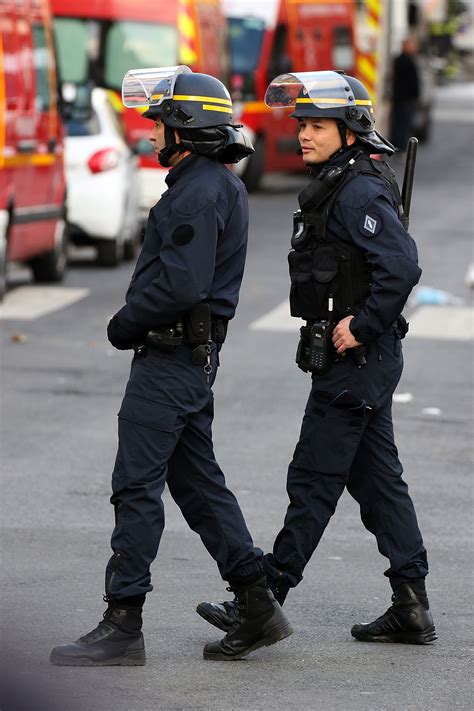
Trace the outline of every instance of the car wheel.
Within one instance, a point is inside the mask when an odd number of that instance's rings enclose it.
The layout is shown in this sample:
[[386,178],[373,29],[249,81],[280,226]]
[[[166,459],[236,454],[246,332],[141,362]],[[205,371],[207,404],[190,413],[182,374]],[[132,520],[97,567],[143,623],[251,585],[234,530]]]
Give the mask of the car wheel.
[[7,281],[6,266],[6,240],[2,239],[0,235],[0,302],[2,301],[4,296],[6,292]]
[[262,137],[258,137],[254,144],[255,152],[249,156],[247,166],[243,174],[242,179],[249,193],[254,192],[258,187],[264,170],[265,150],[264,141]]
[[54,249],[33,260],[29,263],[33,273],[34,280],[39,283],[44,283],[59,282],[63,280],[67,265],[67,247],[68,245],[67,232],[64,220],[58,220],[56,227]]
[[117,238],[109,240],[104,240],[99,243],[97,248],[98,250],[98,255],[97,260],[99,265],[105,267],[115,267],[119,265],[124,256],[124,243],[121,233]]

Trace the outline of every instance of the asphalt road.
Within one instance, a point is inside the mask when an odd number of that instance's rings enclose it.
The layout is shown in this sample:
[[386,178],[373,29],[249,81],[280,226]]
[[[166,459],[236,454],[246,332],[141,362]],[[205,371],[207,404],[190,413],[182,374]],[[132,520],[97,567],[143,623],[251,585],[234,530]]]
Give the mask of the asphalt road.
[[[473,221],[473,86],[464,85],[440,89],[431,144],[420,147],[410,228],[419,246],[423,285],[451,293],[447,306],[420,303],[443,298],[423,291],[406,311],[415,327],[404,343],[405,370],[393,411],[398,445],[432,567],[427,586],[439,639],[433,646],[375,645],[353,642],[349,632],[352,623],[373,619],[390,605],[390,588],[382,573],[387,565],[360,521],[356,504],[345,494],[300,586],[289,595],[286,609],[296,631],[290,639],[229,665],[202,660],[202,646],[219,635],[194,613],[195,604],[204,599],[222,600],[227,594],[213,562],[168,495],[165,500],[167,523],[159,555],[153,567],[154,592],[147,597],[144,628],[148,659],[146,668],[52,668],[48,660],[51,647],[84,634],[97,624],[105,607],[100,600],[114,514],[108,500],[116,443],[116,418],[129,368],[129,355],[111,349],[104,338],[108,317],[121,306],[132,268],[129,264],[115,270],[100,269],[83,256],[76,257],[59,297],[78,298],[68,306],[26,320],[52,293],[28,285],[28,274],[18,273],[2,312],[2,577],[3,711],[146,711],[180,709],[246,711],[291,709],[335,711],[471,709],[470,661],[472,586],[472,345],[467,328],[471,294],[463,280],[472,257],[470,241]],[[270,312],[287,298],[288,284],[286,261],[291,214],[304,178],[281,176],[266,180],[265,189],[251,198],[251,238],[240,306],[223,350],[216,388],[215,448],[229,485],[238,496],[256,543],[268,551],[281,524],[286,507],[285,479],[309,388],[309,379],[293,365],[298,323],[289,326]],[[23,301],[23,319],[14,309]]]

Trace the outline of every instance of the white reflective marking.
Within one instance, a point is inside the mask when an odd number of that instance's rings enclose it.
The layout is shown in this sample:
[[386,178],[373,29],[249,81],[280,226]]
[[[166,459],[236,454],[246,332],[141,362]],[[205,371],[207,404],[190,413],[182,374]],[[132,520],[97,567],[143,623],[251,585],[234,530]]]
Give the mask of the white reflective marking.
[[409,319],[410,324],[408,338],[432,339],[466,341],[472,340],[474,336],[474,309],[469,307],[431,306],[426,305],[419,308],[414,313]]
[[393,402],[404,404],[408,403],[412,401],[413,401],[413,395],[410,393],[395,393],[393,396]]
[[250,324],[249,328],[253,330],[279,331],[290,332],[298,332],[299,327],[305,323],[301,319],[297,319],[290,316],[290,309],[288,300],[286,300],[278,306],[260,318]]
[[377,221],[369,216],[370,215],[366,215],[364,224],[364,228],[368,231],[373,234],[375,234],[376,227],[377,225]]
[[434,407],[428,407],[422,409],[422,414],[432,416],[439,416],[442,414],[442,410],[440,408]]
[[342,557],[338,556],[328,556],[328,560],[342,560]]
[[88,296],[90,289],[80,288],[25,286],[13,289],[6,294],[0,308],[0,319],[4,319],[29,321],[68,306]]

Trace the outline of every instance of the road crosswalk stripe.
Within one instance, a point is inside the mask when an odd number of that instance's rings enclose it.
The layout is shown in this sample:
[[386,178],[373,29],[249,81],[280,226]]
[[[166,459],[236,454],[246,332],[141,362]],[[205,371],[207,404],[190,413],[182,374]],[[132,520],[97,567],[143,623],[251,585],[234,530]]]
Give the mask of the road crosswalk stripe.
[[[437,339],[457,341],[468,341],[474,338],[474,309],[469,307],[439,306],[429,306],[425,305],[418,308],[409,318],[410,323],[409,338],[420,339]],[[290,317],[289,302],[285,301],[250,324],[250,329],[268,331],[297,333],[300,326],[304,324],[303,320]]]
[[24,286],[13,289],[6,294],[0,308],[0,319],[30,321],[70,305],[88,296],[91,290],[84,288],[77,288],[42,286]]

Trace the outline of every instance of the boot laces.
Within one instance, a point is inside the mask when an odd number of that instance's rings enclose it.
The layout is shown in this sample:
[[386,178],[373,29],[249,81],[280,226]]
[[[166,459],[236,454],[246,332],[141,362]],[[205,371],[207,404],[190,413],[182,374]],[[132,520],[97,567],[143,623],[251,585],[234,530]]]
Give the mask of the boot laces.
[[225,589],[234,594],[234,604],[237,609],[237,613],[234,621],[228,633],[235,630],[241,622],[241,618],[244,613],[246,608],[245,603],[245,594],[240,590],[229,586]]
[[108,619],[112,613],[112,608],[108,608],[103,614],[103,620],[99,622],[96,628],[95,628],[85,635],[79,639],[84,643],[92,642],[101,637],[103,632],[104,628],[108,631],[114,627],[108,620]]

